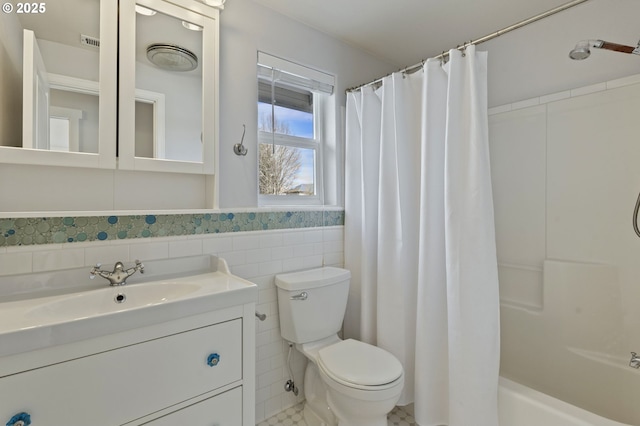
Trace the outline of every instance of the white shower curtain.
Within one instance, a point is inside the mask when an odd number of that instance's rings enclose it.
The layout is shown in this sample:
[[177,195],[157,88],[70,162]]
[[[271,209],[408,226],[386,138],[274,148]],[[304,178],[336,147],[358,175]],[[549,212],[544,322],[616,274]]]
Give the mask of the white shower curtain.
[[347,96],[347,120],[345,223],[345,263],[353,278],[345,334],[382,347],[396,355],[405,367],[405,388],[399,405],[415,402],[416,421],[421,426],[497,426],[497,395],[499,360],[499,298],[488,146],[486,52],[475,52],[475,46],[469,46],[464,54],[456,50],[450,51],[450,60],[444,67],[438,60],[429,60],[421,71],[408,75],[398,73],[385,78],[378,90],[368,86]]

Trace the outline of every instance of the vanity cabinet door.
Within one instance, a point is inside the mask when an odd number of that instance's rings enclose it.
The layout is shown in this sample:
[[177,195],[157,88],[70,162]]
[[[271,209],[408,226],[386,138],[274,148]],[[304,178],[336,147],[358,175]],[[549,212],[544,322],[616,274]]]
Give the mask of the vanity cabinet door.
[[173,426],[178,425],[201,426],[238,426],[242,424],[242,388],[238,387],[219,395],[208,399],[165,416],[145,424],[149,426]]
[[4,424],[16,414],[23,412],[30,414],[33,425],[98,426],[111,426],[123,424],[242,379],[242,319],[229,321],[121,348],[5,377],[0,380],[0,424]]

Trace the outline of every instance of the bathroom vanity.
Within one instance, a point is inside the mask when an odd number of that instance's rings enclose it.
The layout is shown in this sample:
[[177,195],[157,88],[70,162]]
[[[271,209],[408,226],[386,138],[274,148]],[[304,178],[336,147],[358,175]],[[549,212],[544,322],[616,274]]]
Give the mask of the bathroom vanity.
[[[164,425],[187,424],[191,426],[253,426],[255,422],[255,305],[258,287],[231,274],[224,261],[211,257],[211,271],[181,277],[115,287],[107,286],[82,292],[3,302],[0,306],[0,424],[64,426]],[[125,302],[117,302],[119,296],[125,295]]]

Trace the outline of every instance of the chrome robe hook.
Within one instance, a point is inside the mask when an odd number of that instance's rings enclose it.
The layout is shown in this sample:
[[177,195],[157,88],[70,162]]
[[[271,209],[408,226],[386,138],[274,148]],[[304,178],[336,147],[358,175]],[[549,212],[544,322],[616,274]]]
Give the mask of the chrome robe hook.
[[247,149],[243,144],[246,131],[246,127],[244,123],[243,126],[243,132],[240,143],[236,143],[233,148],[235,154],[239,156],[244,156],[246,155],[248,150]]

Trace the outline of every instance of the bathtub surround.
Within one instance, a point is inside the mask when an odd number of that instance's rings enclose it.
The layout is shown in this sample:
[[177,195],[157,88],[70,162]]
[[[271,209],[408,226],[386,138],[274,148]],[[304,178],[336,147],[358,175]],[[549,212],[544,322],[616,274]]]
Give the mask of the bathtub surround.
[[438,60],[428,60],[425,68],[410,75],[400,72],[384,78],[381,87],[366,86],[358,91],[349,93],[347,107],[345,264],[353,273],[353,298],[361,296],[346,321],[345,332],[386,349],[401,359],[406,375],[405,389],[400,401],[401,406],[414,401],[417,424],[431,424],[494,426],[498,423],[497,396],[500,338],[498,282],[488,139],[487,88],[487,54],[469,46],[464,53],[454,49],[449,52],[450,62],[445,66]]
[[501,375],[622,424],[640,424],[640,408],[635,395],[640,386],[638,371],[629,367],[630,353],[640,347],[638,332],[640,289],[637,284],[639,273],[640,241],[633,230],[632,215],[640,186],[640,171],[637,166],[640,150],[637,142],[636,115],[640,107],[640,74],[529,99],[490,109],[491,158],[495,201],[502,320]]

